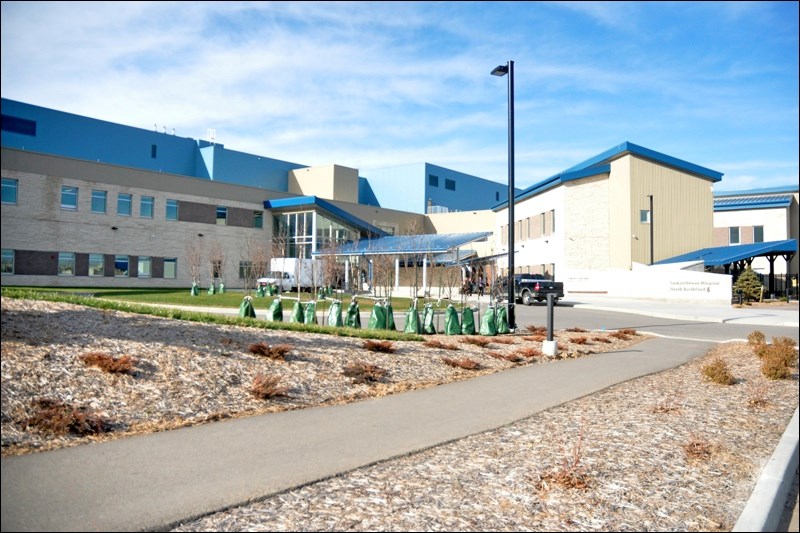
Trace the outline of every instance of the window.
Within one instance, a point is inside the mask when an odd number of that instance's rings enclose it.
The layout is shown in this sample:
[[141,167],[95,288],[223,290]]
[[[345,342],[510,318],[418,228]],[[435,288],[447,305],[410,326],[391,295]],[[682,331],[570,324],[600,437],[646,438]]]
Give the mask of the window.
[[107,192],[102,190],[92,190],[91,209],[92,213],[99,213],[106,214],[106,206]]
[[140,217],[145,218],[153,218],[154,201],[154,197],[150,196],[142,196],[140,203]]
[[753,229],[753,235],[754,243],[760,243],[764,242],[764,227],[762,226],[754,226]]
[[17,204],[17,198],[18,180],[14,179],[6,178],[2,178],[2,204]]
[[157,145],[153,144],[152,146],[151,144],[151,158],[153,158],[153,159],[157,158]]
[[0,271],[3,274],[14,274],[14,250],[10,249],[2,249],[2,258],[0,264]]
[[650,222],[650,211],[648,210],[640,210],[640,223],[645,224],[649,224]]
[[70,186],[61,186],[61,208],[64,209],[77,210],[78,204],[78,188]]
[[164,278],[168,278],[175,279],[177,275],[177,258],[165,258],[164,261],[164,275],[163,273]]
[[116,255],[115,258],[114,275],[117,277],[129,277],[129,257],[126,255]]
[[137,269],[137,273],[138,277],[147,278],[151,277],[152,273],[152,261],[151,257],[145,256],[140,256],[138,259]]
[[495,201],[499,201],[500,194],[498,190],[496,193]]
[[550,212],[551,216],[551,229],[550,227],[551,234],[555,233],[555,210],[551,210]]
[[88,276],[104,276],[104,258],[103,254],[89,254]]
[[3,114],[1,117],[1,123],[2,131],[6,131],[31,136],[36,136],[36,127],[37,123],[34,121]]
[[438,187],[438,184],[439,180],[438,176],[430,174],[429,177],[429,186],[434,187]]
[[218,206],[216,210],[216,221],[217,225],[227,225],[227,207]]
[[170,220],[177,221],[178,219],[178,201],[173,199],[166,199],[166,209],[165,216],[166,220]]
[[740,242],[739,227],[729,227],[729,244],[739,244]]
[[263,228],[263,217],[264,219],[263,211],[254,211],[253,214],[253,227],[256,228]]
[[60,252],[58,255],[58,276],[75,276],[75,253],[70,253]]
[[117,209],[117,215],[122,216],[131,216],[132,202],[132,194],[120,193],[118,194]]
[[222,269],[222,261],[218,260],[214,260],[209,263],[211,263],[212,271],[212,278],[216,279],[221,277]]
[[445,188],[448,190],[455,191],[456,189],[456,184],[454,180],[450,179],[445,179]]
[[540,235],[543,236],[545,235],[545,230],[546,226],[545,221],[545,213],[541,213],[539,216],[540,222]]

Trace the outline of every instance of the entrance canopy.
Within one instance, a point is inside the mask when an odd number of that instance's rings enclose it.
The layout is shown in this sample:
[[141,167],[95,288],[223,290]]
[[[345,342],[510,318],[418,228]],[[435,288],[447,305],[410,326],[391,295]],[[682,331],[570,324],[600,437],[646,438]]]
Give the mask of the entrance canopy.
[[316,257],[325,256],[353,256],[386,255],[421,254],[442,254],[454,251],[463,246],[475,242],[485,241],[493,232],[471,232],[473,233],[407,235],[382,237],[377,239],[363,240],[346,244],[332,249],[315,251],[312,255]]
[[707,267],[712,266],[721,266],[733,264],[742,261],[751,261],[756,257],[767,257],[790,256],[797,252],[797,240],[790,240],[766,242],[749,244],[729,246],[706,248],[660,261],[654,264],[664,264],[693,261],[703,261]]

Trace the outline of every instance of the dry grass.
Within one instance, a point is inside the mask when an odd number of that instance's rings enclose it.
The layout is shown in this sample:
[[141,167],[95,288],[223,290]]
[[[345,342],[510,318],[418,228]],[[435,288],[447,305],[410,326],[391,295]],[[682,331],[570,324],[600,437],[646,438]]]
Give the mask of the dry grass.
[[363,342],[363,347],[369,351],[373,352],[386,353],[390,354],[396,351],[393,341],[383,340],[373,340],[369,339],[364,341]]
[[477,361],[467,358],[455,359],[446,357],[442,357],[442,361],[448,365],[451,366],[468,370],[478,370],[482,367]]
[[130,374],[134,374],[135,359],[129,355],[125,355],[120,357],[114,357],[108,354],[100,352],[90,352],[78,357],[88,366],[93,366],[99,368],[105,372],[111,373]]
[[384,380],[388,373],[388,371],[374,364],[362,361],[358,361],[347,365],[343,368],[343,375],[353,378],[353,384],[370,383],[376,383]]
[[441,341],[437,340],[430,340],[423,342],[423,346],[430,348],[451,350],[455,351],[461,349],[457,345],[450,343],[445,343]]
[[481,347],[485,347],[489,345],[493,340],[485,337],[468,336],[461,339],[461,342],[468,344],[470,344]]
[[250,391],[255,398],[262,400],[270,399],[275,397],[286,396],[289,389],[289,386],[282,386],[278,385],[282,379],[278,376],[269,376],[259,373],[255,377],[251,386]]
[[70,434],[81,437],[93,435],[110,431],[112,424],[107,419],[85,406],[76,407],[51,398],[42,398],[33,401],[32,405],[35,410],[35,414],[24,421],[26,426],[32,428],[56,435]]
[[722,358],[717,357],[702,368],[702,373],[705,378],[715,383],[723,385],[733,385],[736,381],[727,364]]
[[248,348],[249,352],[256,355],[264,356],[270,359],[284,361],[286,356],[290,353],[293,348],[291,345],[285,344],[270,345],[267,343],[262,341],[260,342],[251,344]]

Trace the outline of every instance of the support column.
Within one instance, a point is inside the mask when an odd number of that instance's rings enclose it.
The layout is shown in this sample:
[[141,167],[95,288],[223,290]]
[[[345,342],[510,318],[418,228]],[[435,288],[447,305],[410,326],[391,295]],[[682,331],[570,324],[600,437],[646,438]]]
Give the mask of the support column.
[[427,258],[424,254],[423,257],[423,271],[422,288],[423,298],[426,294],[427,284]]
[[347,258],[344,263],[345,267],[344,276],[344,289],[347,291],[351,290],[350,289],[350,262]]
[[399,276],[400,270],[399,261],[399,257],[395,257],[395,282],[394,286],[395,290],[399,290]]

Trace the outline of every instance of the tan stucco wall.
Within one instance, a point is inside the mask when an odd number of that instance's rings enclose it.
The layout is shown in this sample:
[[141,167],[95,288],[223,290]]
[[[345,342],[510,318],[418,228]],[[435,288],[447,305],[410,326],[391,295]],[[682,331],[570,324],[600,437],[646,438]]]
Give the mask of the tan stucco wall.
[[288,180],[288,189],[293,195],[308,196],[314,195],[326,199],[358,203],[358,170],[338,165],[328,165],[298,169],[289,171]]

